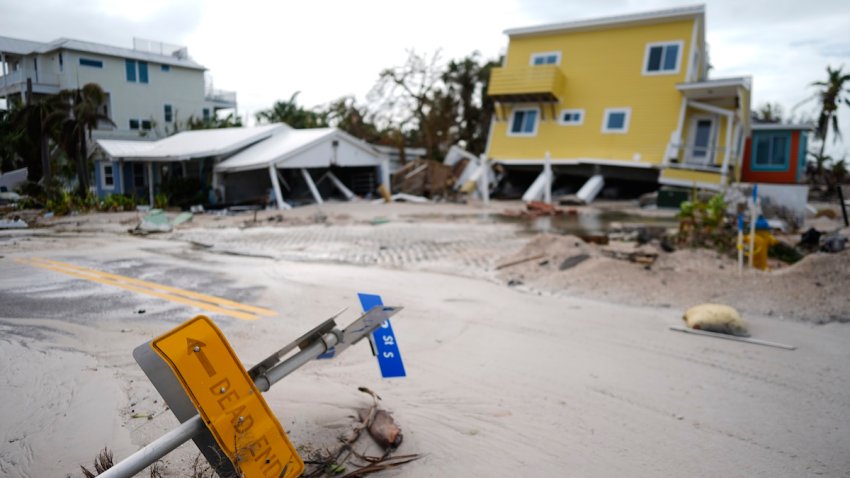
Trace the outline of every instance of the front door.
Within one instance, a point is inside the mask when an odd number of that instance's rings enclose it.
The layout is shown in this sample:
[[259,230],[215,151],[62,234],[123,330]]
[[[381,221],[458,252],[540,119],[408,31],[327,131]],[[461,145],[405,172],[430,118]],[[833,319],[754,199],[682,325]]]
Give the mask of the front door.
[[686,151],[686,163],[704,166],[709,166],[714,164],[714,158],[716,151],[715,118],[708,116],[698,116],[693,118],[692,117],[689,135],[688,147]]

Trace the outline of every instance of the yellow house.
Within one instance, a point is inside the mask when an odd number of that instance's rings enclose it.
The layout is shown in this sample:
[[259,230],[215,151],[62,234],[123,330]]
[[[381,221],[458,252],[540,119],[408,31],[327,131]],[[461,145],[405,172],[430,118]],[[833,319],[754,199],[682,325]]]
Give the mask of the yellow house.
[[541,169],[548,159],[556,174],[596,175],[624,180],[718,189],[739,175],[744,140],[749,134],[751,78],[708,79],[708,53],[705,37],[705,7],[696,6],[506,30],[510,42],[502,66],[492,69],[488,92],[496,107],[486,153],[489,159],[510,168]]

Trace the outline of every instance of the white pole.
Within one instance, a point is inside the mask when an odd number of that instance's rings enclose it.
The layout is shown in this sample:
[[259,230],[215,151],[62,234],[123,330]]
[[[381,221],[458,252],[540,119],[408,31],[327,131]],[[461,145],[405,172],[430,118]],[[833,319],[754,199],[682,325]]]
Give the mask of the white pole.
[[480,157],[480,162],[481,176],[478,181],[484,206],[489,208],[490,198],[489,190],[490,188],[490,172],[486,155],[482,154]]
[[752,269],[754,262],[755,232],[757,217],[758,213],[757,209],[758,193],[758,187],[755,183],[750,202],[750,216],[751,222],[750,227],[749,250],[748,266]]
[[386,157],[381,160],[381,183],[387,188],[388,193],[391,193],[391,189],[390,162],[389,158]]
[[350,201],[356,197],[354,193],[350,189],[346,187],[344,183],[335,175],[332,172],[328,171],[326,175],[340,192],[342,192],[346,199]]
[[306,168],[301,168],[301,172],[317,204],[323,204],[323,199],[318,190],[312,178]]
[[284,202],[284,201],[277,176],[277,171],[274,163],[269,164],[269,170],[270,178],[272,183],[277,209],[281,210],[285,209],[289,209],[288,204]]
[[553,175],[551,167],[551,156],[548,151],[545,153],[544,162],[545,185],[544,192],[544,201],[547,205],[552,203],[552,191]]
[[148,180],[149,192],[150,206],[152,210],[155,206],[154,197],[154,179],[153,174],[154,170],[152,161],[147,161]]
[[736,244],[738,252],[738,272],[740,276],[743,271],[743,214],[738,214],[738,224],[737,242]]

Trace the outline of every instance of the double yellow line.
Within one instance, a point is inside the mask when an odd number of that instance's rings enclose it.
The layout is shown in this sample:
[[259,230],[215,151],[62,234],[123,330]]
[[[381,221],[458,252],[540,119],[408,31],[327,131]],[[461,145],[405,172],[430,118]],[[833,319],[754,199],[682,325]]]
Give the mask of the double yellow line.
[[210,312],[229,316],[245,320],[255,320],[263,316],[271,317],[278,314],[272,310],[243,304],[230,300],[142,280],[101,271],[68,263],[42,258],[32,257],[15,259],[20,263],[61,273],[74,277],[120,288],[142,294],[190,306]]

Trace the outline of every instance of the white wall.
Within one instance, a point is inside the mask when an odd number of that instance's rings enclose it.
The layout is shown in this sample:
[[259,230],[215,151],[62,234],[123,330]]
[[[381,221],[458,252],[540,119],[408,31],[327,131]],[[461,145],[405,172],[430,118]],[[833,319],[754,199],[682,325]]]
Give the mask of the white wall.
[[[164,105],[172,104],[173,120],[183,123],[192,115],[200,119],[204,108],[209,108],[211,115],[213,110],[212,105],[205,101],[204,71],[171,65],[168,72],[161,71],[161,64],[148,61],[148,83],[133,82],[127,81],[125,59],[81,52],[63,50],[63,71],[59,72],[58,52],[40,56],[39,70],[41,74],[43,64],[51,73],[59,75],[61,88],[75,88],[91,82],[98,83],[110,96],[110,114],[116,125],[115,130],[106,136],[114,136],[118,133],[128,135],[138,135],[137,131],[130,130],[129,119],[153,120],[154,126],[153,136],[165,137],[165,127],[173,128],[173,123],[165,123]],[[103,61],[103,68],[84,66],[79,63],[80,58]]]

